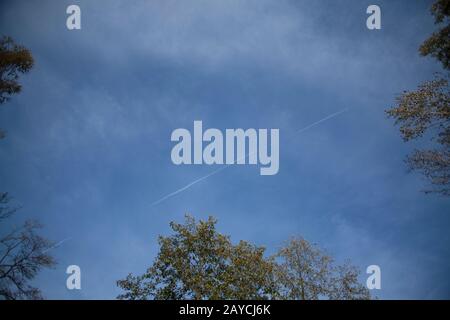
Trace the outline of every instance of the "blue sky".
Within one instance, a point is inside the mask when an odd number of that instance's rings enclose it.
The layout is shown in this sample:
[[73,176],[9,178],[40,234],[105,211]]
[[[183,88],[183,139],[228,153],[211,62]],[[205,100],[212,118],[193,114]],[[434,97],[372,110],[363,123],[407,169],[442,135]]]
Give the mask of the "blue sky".
[[[55,269],[42,272],[36,282],[47,298],[70,299],[113,298],[120,292],[114,283],[130,272],[143,273],[158,252],[157,235],[169,233],[169,221],[182,221],[185,212],[204,219],[211,214],[219,219],[218,228],[236,241],[242,239],[266,246],[270,255],[290,236],[301,235],[328,250],[340,262],[348,258],[363,271],[368,265],[378,264],[382,272],[382,289],[373,293],[381,298],[450,298],[449,267],[449,199],[421,193],[425,185],[421,177],[407,172],[403,158],[419,144],[403,142],[393,122],[385,117],[384,110],[393,105],[395,96],[404,90],[412,89],[441,69],[433,60],[419,56],[417,48],[435,28],[429,10],[432,1],[362,1],[358,0],[286,1],[251,0],[247,1],[21,1],[2,1],[0,5],[0,30],[31,50],[35,59],[35,68],[22,78],[23,92],[0,108],[0,127],[7,131],[7,138],[0,142],[0,186],[14,197],[14,203],[23,207],[12,224],[34,216],[45,225],[44,234],[55,241],[70,238],[52,251],[59,263]],[[232,166],[155,206],[151,203],[218,168],[214,166],[175,166],[171,161],[171,132],[178,127],[192,129],[194,120],[202,120],[205,128],[280,128],[280,170],[276,176],[260,176],[257,166]],[[82,274],[82,290],[68,291],[65,286],[67,265],[79,264]],[[382,30],[371,31],[366,28],[366,7],[377,3],[382,9]],[[66,6],[78,3],[82,13],[82,30],[66,30]],[[297,135],[297,130],[347,107],[346,112]]]

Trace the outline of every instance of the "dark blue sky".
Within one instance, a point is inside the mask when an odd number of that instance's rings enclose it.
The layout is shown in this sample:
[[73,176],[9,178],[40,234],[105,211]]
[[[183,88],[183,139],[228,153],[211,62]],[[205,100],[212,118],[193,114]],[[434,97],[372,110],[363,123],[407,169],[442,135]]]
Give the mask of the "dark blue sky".
[[[382,290],[373,293],[381,298],[450,298],[449,267],[449,199],[421,193],[426,184],[419,175],[407,173],[403,158],[419,144],[403,142],[393,122],[385,117],[384,110],[393,105],[396,94],[414,88],[441,68],[432,60],[419,56],[417,48],[435,28],[429,10],[432,1],[367,1],[363,0],[283,1],[252,0],[248,1],[54,1],[2,1],[0,5],[0,30],[31,50],[37,64],[22,80],[24,91],[0,108],[0,128],[7,130],[7,138],[0,142],[0,189],[13,195],[15,204],[23,206],[13,224],[33,216],[45,224],[44,234],[55,241],[70,238],[52,251],[59,263],[55,269],[41,273],[36,282],[48,298],[114,298],[119,292],[114,283],[129,272],[142,273],[150,265],[158,249],[157,235],[169,233],[169,221],[182,221],[185,212],[204,219],[211,214],[219,219],[218,228],[236,241],[242,239],[266,246],[270,255],[290,236],[301,235],[328,250],[340,262],[348,258],[363,271],[370,264],[382,267]],[[153,206],[155,201],[218,169],[214,166],[175,166],[171,161],[171,132],[178,127],[192,130],[193,120],[202,120],[205,128],[280,128],[280,170],[276,176],[260,176],[257,166],[232,166]],[[72,263],[82,267],[82,291],[67,291],[65,268]],[[65,29],[67,5],[79,4],[82,12],[82,30],[72,31]],[[382,30],[371,31],[366,28],[366,7],[377,3],[382,9]],[[298,130],[346,107],[348,111],[296,135]]]

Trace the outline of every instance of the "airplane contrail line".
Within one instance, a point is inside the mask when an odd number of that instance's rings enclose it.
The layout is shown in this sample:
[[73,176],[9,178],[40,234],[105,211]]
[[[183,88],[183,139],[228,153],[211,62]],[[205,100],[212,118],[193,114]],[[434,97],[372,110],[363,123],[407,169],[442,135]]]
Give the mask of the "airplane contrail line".
[[65,242],[73,238],[69,237],[67,238],[66,238],[58,242],[54,245],[42,251],[42,253],[45,253],[50,250],[54,249],[58,247]]
[[151,206],[152,206],[156,205],[173,196],[189,188],[195,184],[199,182],[208,178],[209,177],[214,175],[227,168],[231,164],[228,164],[206,175],[195,180],[183,187],[171,193],[170,193],[156,201],[151,204]]
[[[188,189],[194,185],[224,170],[230,166],[230,164],[226,164],[226,165],[214,171],[191,182],[185,186],[175,191],[170,193],[155,201],[151,204],[151,208],[152,207],[178,194]],[[295,132],[296,135],[310,129],[315,126],[326,121],[335,117],[349,110],[350,109],[346,108],[339,111],[329,115],[324,118],[319,120],[300,129]],[[250,154],[254,153],[250,153],[245,155],[246,156],[242,158],[247,158]]]
[[341,110],[329,115],[326,117],[311,124],[303,128],[296,131],[296,135],[297,134],[301,133],[319,124],[324,122],[341,114],[348,111],[349,109],[350,108],[345,108]]

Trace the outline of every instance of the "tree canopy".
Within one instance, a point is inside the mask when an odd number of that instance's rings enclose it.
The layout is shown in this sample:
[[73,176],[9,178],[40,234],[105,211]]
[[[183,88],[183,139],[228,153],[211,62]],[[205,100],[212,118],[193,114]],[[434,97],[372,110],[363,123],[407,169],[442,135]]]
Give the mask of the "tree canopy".
[[440,29],[435,32],[421,45],[419,49],[420,53],[424,56],[430,55],[435,58],[442,63],[443,68],[448,70],[450,67],[450,26],[449,22],[450,10],[450,0],[438,0],[431,6],[431,12],[435,19],[435,23],[440,26],[443,25]]
[[30,51],[24,47],[16,44],[11,37],[3,36],[0,40],[0,103],[3,103],[9,99],[11,95],[19,93],[21,90],[21,86],[18,80],[20,73],[27,73],[33,67],[34,61]]
[[446,74],[436,74],[435,79],[422,83],[415,91],[405,91],[396,98],[396,105],[386,111],[388,117],[395,119],[395,123],[400,126],[400,132],[404,140],[408,141],[424,137],[429,137],[436,143],[435,147],[423,150],[415,150],[406,160],[409,169],[420,172],[432,185],[424,191],[450,196],[450,90],[448,78],[450,47],[450,25],[449,21],[450,7],[450,0],[438,0],[433,5],[431,10],[437,25],[445,25],[429,37],[422,45],[419,50],[424,57],[429,55],[441,62]]
[[[20,92],[22,87],[18,81],[19,75],[21,73],[27,73],[33,67],[34,61],[30,51],[22,46],[16,44],[11,37],[4,36],[0,38],[0,104],[2,104],[9,100],[11,96]],[[0,139],[4,137],[4,132],[0,130]]]
[[[14,228],[8,233],[0,237],[0,298],[9,300],[26,299],[42,299],[42,295],[39,289],[29,284],[30,280],[32,280],[42,268],[48,268],[55,265],[55,260],[47,251],[53,247],[51,242],[37,234],[37,230],[42,227],[37,221],[29,220],[19,228]],[[10,199],[7,193],[0,193],[0,222],[2,223],[17,211],[8,204]]]
[[172,222],[170,225],[175,234],[169,236],[159,236],[160,250],[154,262],[143,275],[137,276],[130,274],[124,279],[117,282],[118,286],[124,290],[118,299],[161,299],[165,300],[186,299],[332,299],[370,299],[369,290],[359,283],[357,269],[348,265],[335,266],[331,257],[304,239],[293,239],[274,256],[266,257],[264,248],[242,240],[233,245],[229,237],[216,231],[216,220],[211,217],[205,221],[196,221],[193,217],[187,216],[184,224]]

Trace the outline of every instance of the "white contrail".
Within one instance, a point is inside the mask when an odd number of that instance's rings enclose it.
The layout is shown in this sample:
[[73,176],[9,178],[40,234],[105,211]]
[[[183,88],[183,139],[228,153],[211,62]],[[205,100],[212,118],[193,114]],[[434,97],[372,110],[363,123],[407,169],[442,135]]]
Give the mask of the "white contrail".
[[[152,207],[178,194],[186,190],[192,186],[222,171],[230,166],[230,164],[228,164],[206,175],[195,180],[183,187],[171,193],[170,193],[156,201],[151,204]],[[337,116],[349,110],[346,108],[339,111],[329,115],[328,116],[309,125],[301,129],[296,131],[296,135],[303,132],[319,124]],[[244,158],[248,157],[251,154],[247,154]]]
[[297,131],[296,130],[296,134],[302,133],[303,132],[319,124],[337,116],[349,110],[348,108],[344,108],[344,109],[329,115],[326,117],[311,124]]
[[68,238],[66,238],[60,241],[54,245],[42,251],[42,253],[46,253],[48,251],[58,247],[65,242],[73,238],[70,237]]
[[185,186],[167,195],[152,203],[151,206],[152,206],[156,205],[173,196],[187,189],[193,185],[207,178],[216,174],[225,169],[230,165],[228,164],[202,177],[197,179]]

